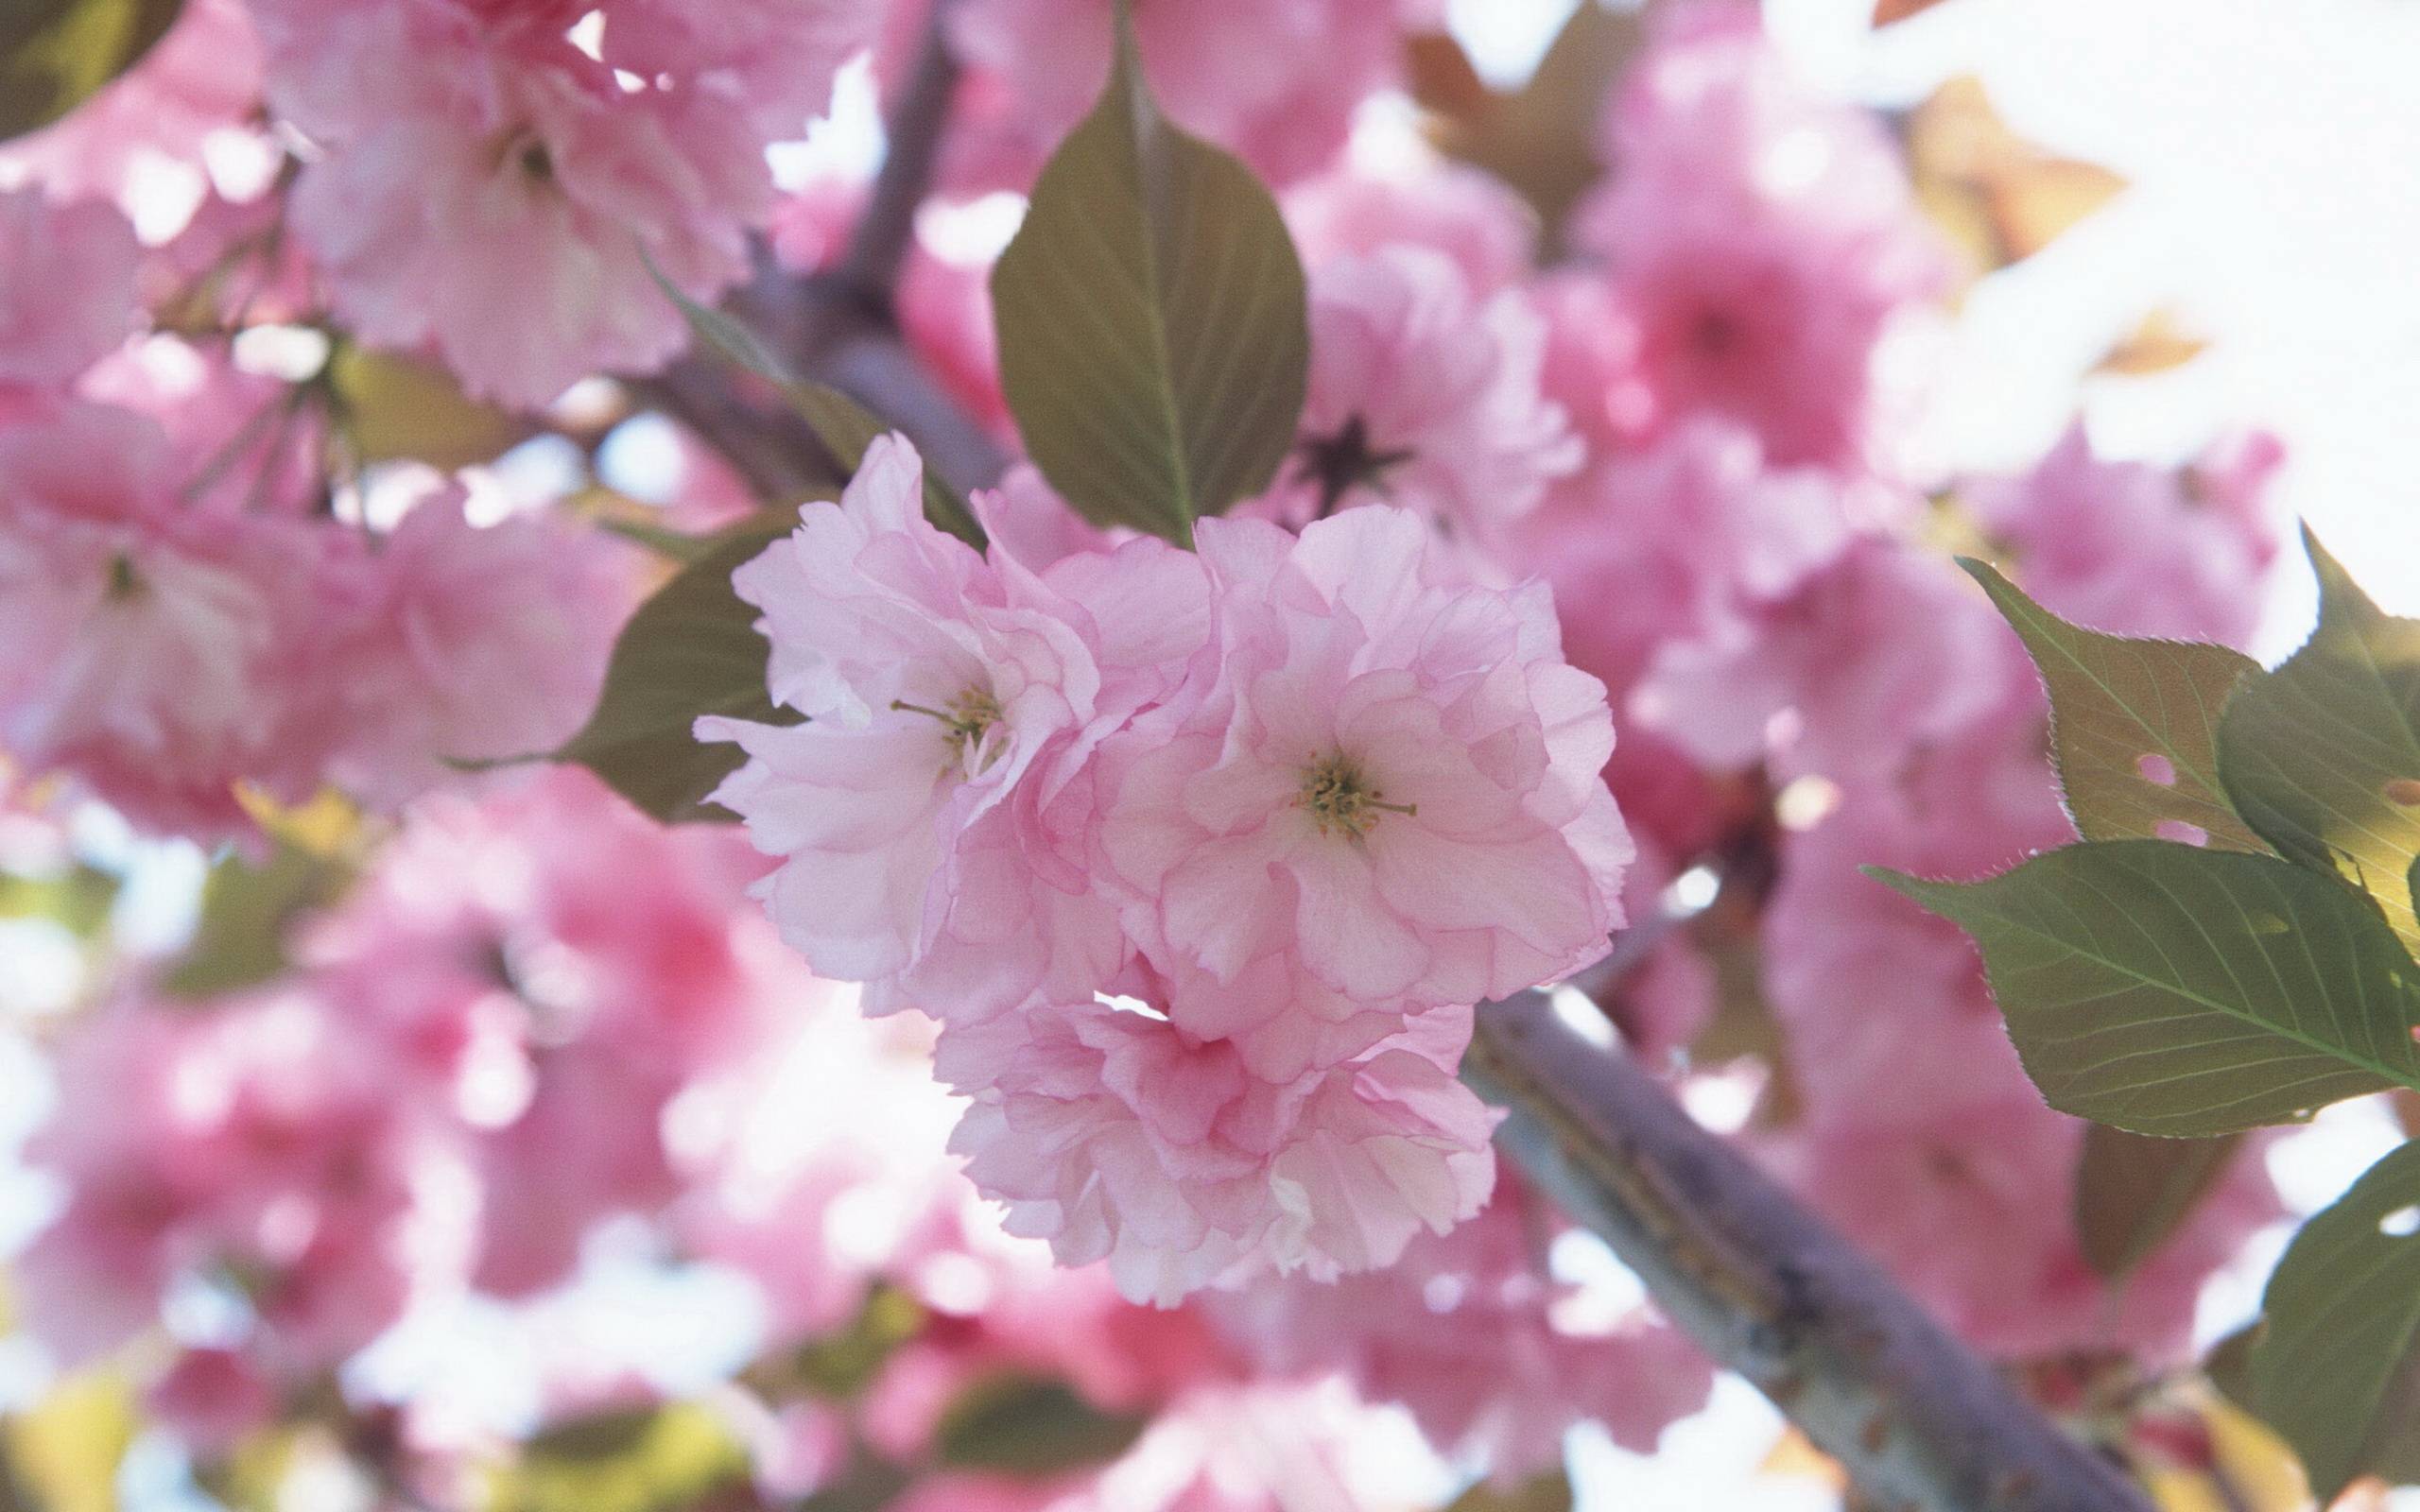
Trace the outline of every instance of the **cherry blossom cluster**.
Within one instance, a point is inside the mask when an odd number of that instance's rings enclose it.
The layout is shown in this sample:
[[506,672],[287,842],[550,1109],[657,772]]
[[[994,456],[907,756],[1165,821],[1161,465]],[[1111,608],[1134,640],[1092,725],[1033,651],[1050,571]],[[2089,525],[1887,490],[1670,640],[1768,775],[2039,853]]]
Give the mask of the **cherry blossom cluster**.
[[980,554],[925,522],[915,454],[895,437],[876,443],[839,503],[807,505],[796,531],[735,575],[737,592],[764,611],[773,694],[803,724],[701,720],[701,736],[737,741],[750,758],[715,794],[782,863],[759,889],[785,936],[821,973],[865,982],[877,1010],[912,1005],[943,1022],[938,1071],[974,1100],[958,1139],[978,1185],[1008,1202],[1011,1230],[1049,1238],[1069,1263],[1105,1259],[1130,1295],[1165,1301],[1270,1267],[1325,1278],[1392,1263],[1413,1235],[1470,1217],[1490,1191],[1489,1114],[1454,1078],[1474,1003],[1552,979],[1595,958],[1617,922],[1627,833],[1599,775],[1614,741],[1600,684],[1563,663],[1547,593],[1462,586],[1408,512],[1356,508],[1291,533],[1256,520],[1198,522],[1196,553],[1145,538],[1031,561],[1000,545]]

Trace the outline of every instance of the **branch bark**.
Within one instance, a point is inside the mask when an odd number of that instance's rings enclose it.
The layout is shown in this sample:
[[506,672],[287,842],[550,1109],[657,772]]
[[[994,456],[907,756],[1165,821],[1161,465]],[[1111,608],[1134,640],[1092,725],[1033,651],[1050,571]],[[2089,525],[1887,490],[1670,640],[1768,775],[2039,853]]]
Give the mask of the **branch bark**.
[[[802,278],[786,270],[760,238],[754,249],[752,278],[726,301],[731,313],[759,335],[798,374],[842,390],[915,442],[926,465],[961,494],[994,484],[1007,459],[989,431],[937,384],[905,341],[896,311],[896,286],[913,245],[916,213],[930,192],[959,68],[945,42],[944,24],[953,0],[936,0],[916,63],[887,121],[888,147],[868,200],[844,249],[829,271]],[[640,397],[698,432],[769,499],[793,499],[828,482],[836,464],[804,419],[777,400],[749,397],[729,372],[694,354],[634,387]]]
[[1599,1050],[1559,1021],[1544,992],[1481,1006],[1463,1078],[1509,1115],[1497,1133],[1499,1148],[1578,1220],[1603,1237],[1640,1277],[1665,1311],[1720,1363],[1748,1378],[1845,1469],[1861,1493],[1889,1512],[2149,1512],[2152,1504],[2109,1462],[2061,1432],[2000,1376],[1924,1313],[1876,1263],[1855,1249],[1722,1140],[1697,1125],[1649,1074],[1616,1051]]

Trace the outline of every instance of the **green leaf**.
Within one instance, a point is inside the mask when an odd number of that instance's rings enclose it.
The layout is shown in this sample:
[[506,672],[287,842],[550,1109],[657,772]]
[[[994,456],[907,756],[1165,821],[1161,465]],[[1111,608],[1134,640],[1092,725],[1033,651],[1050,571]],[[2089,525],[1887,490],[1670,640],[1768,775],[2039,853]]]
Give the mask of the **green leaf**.
[[213,868],[204,885],[199,917],[192,941],[160,979],[160,988],[172,996],[189,998],[214,997],[254,986],[279,975],[289,964],[285,936],[300,916],[336,902],[352,880],[353,868],[336,855],[315,851],[280,836],[267,860],[257,866],[236,855],[224,856]]
[[2226,1169],[2238,1143],[2237,1135],[2207,1139],[2153,1138],[2096,1123],[2087,1126],[2077,1174],[2072,1215],[2083,1258],[2098,1275],[2114,1280],[2126,1276],[2156,1251],[2187,1217]]
[[182,0],[9,0],[0,6],[0,140],[34,131],[59,119],[134,64],[168,31],[179,15]]
[[2219,734],[2220,777],[2237,812],[2280,853],[2294,861],[2339,873],[2372,894],[2407,945],[2420,948],[2420,929],[2406,879],[2420,851],[2420,623],[2385,615],[2306,530],[2305,539],[2320,585],[2320,619],[2309,641],[2277,670],[2246,683],[2227,707]]
[[2265,1325],[2250,1353],[2250,1384],[2257,1412],[2297,1450],[2323,1505],[2357,1475],[2377,1474],[2396,1482],[2420,1481],[2420,1143],[2406,1143],[2380,1160],[2340,1200],[2312,1218],[2296,1236],[2268,1285],[2264,1299]]
[[668,580],[632,614],[615,644],[597,707],[585,727],[553,755],[553,759],[585,765],[636,806],[661,820],[728,819],[727,812],[705,802],[708,794],[745,759],[735,745],[698,743],[691,730],[699,715],[718,714],[767,723],[794,723],[798,715],[773,705],[766,683],[769,646],[754,627],[758,610],[738,598],[730,582],[733,572],[787,531],[786,516],[742,528]]
[[32,875],[0,872],[0,919],[39,918],[48,919],[79,937],[93,936],[108,920],[119,888],[118,877],[88,865],[77,864],[51,874]]
[[1037,180],[1024,221],[991,278],[1003,387],[1034,463],[1075,508],[1097,524],[1128,525],[1190,545],[1193,523],[1267,487],[1293,442],[1305,391],[1309,351],[1303,269],[1273,198],[1238,160],[1167,123],[1149,94],[1125,10],[1119,9],[1116,57],[1101,100],[1060,146]]
[[934,1434],[935,1463],[947,1468],[1037,1477],[1106,1462],[1123,1453],[1149,1423],[1147,1415],[1107,1413],[1089,1404],[1063,1381],[1011,1372],[989,1377],[968,1387],[943,1413]]
[[485,1503],[490,1512],[681,1512],[707,1504],[714,1494],[741,1484],[750,1472],[746,1450],[713,1411],[692,1402],[667,1405],[606,1412],[546,1428],[526,1444],[519,1461],[493,1476]]
[[1979,944],[1993,989],[2028,1072],[2053,1108],[2140,1133],[2171,1136],[2215,1135],[2293,1119],[2341,1098],[2420,1081],[2420,1050],[2410,1031],[2420,1020],[2420,973],[2371,904],[2337,883],[2272,857],[2127,839],[2072,846],[2044,853],[1999,876],[1973,884],[1928,882],[1873,868],[1868,872],[1967,930]]
[[336,402],[336,420],[360,463],[413,458],[448,471],[489,461],[526,438],[531,428],[507,411],[470,398],[442,368],[411,358],[370,351],[349,342],[340,344],[330,357],[325,378]]
[[[661,289],[683,314],[695,335],[728,359],[773,386],[809,425],[822,444],[845,469],[856,471],[872,440],[895,429],[839,389],[800,378],[748,328],[726,314],[690,299],[666,278],[650,260],[647,266]],[[952,533],[980,550],[986,546],[986,536],[964,499],[928,465],[922,470],[925,517],[937,528]]]
[[2205,833],[2211,849],[2258,851],[2267,849],[2228,805],[2218,778],[2216,730],[2229,696],[2246,677],[2259,675],[2256,662],[2221,645],[2112,636],[2076,627],[2048,612],[1985,562],[1961,558],[1961,565],[1979,581],[2026,644],[2051,698],[2053,755],[2066,802],[2081,834],[2088,840],[2177,837],[2159,833],[2164,825],[2187,824]]
[[1450,1503],[1443,1512],[1570,1512],[1575,1503],[1574,1493],[1566,1472],[1560,1468],[1511,1487],[1500,1487],[1485,1480],[1473,1486]]

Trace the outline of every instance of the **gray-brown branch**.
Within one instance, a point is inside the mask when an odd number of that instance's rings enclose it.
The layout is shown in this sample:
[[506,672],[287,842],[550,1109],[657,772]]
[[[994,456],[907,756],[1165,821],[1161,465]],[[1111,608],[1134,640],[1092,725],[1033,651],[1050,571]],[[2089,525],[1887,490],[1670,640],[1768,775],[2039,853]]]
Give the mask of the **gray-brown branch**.
[[1462,1075],[1486,1100],[1509,1109],[1497,1145],[1576,1220],[1599,1234],[1640,1277],[1664,1311],[1718,1361],[1757,1385],[1820,1448],[1839,1461],[1868,1502],[1893,1512],[2152,1512],[2151,1503],[2108,1461],[2060,1431],[2031,1401],[1925,1313],[1892,1279],[1731,1146],[1692,1120],[1651,1075],[1620,1052],[1599,1049],[1560,1021],[1542,991],[1481,1006]]

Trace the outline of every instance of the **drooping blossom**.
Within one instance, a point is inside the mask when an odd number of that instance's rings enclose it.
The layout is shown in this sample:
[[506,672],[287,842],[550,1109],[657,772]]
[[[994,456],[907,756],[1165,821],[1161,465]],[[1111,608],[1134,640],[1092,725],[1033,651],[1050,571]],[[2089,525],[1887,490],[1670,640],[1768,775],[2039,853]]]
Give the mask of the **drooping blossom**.
[[1208,1283],[1244,1280],[1268,1267],[1324,1279],[1393,1262],[1416,1232],[1441,1232],[1476,1212],[1493,1182],[1492,1115],[1453,1075],[1469,1031],[1467,1009],[1432,1009],[1421,1022],[1355,1057],[1279,1083],[1254,1076],[1231,1040],[1199,1040],[1154,1004],[1142,1012],[1105,1003],[1043,1004],[943,1032],[937,1070],[973,1098],[953,1142],[980,1191],[1007,1204],[1009,1231],[1047,1240],[1064,1264],[1104,1260],[1129,1297],[1168,1305]]
[[1631,844],[1599,773],[1614,744],[1599,683],[1563,662],[1545,585],[1507,593],[1433,587],[1426,531],[1400,510],[1373,507],[1313,523],[1298,539],[1260,521],[1201,521],[1198,541],[1216,585],[1215,636],[1191,686],[1108,747],[1102,844],[1118,884],[1133,895],[1127,920],[1147,953],[1231,984],[1264,957],[1284,956],[1333,992],[1367,1003],[1472,1003],[1526,988],[1593,960],[1618,917],[1616,887]]

